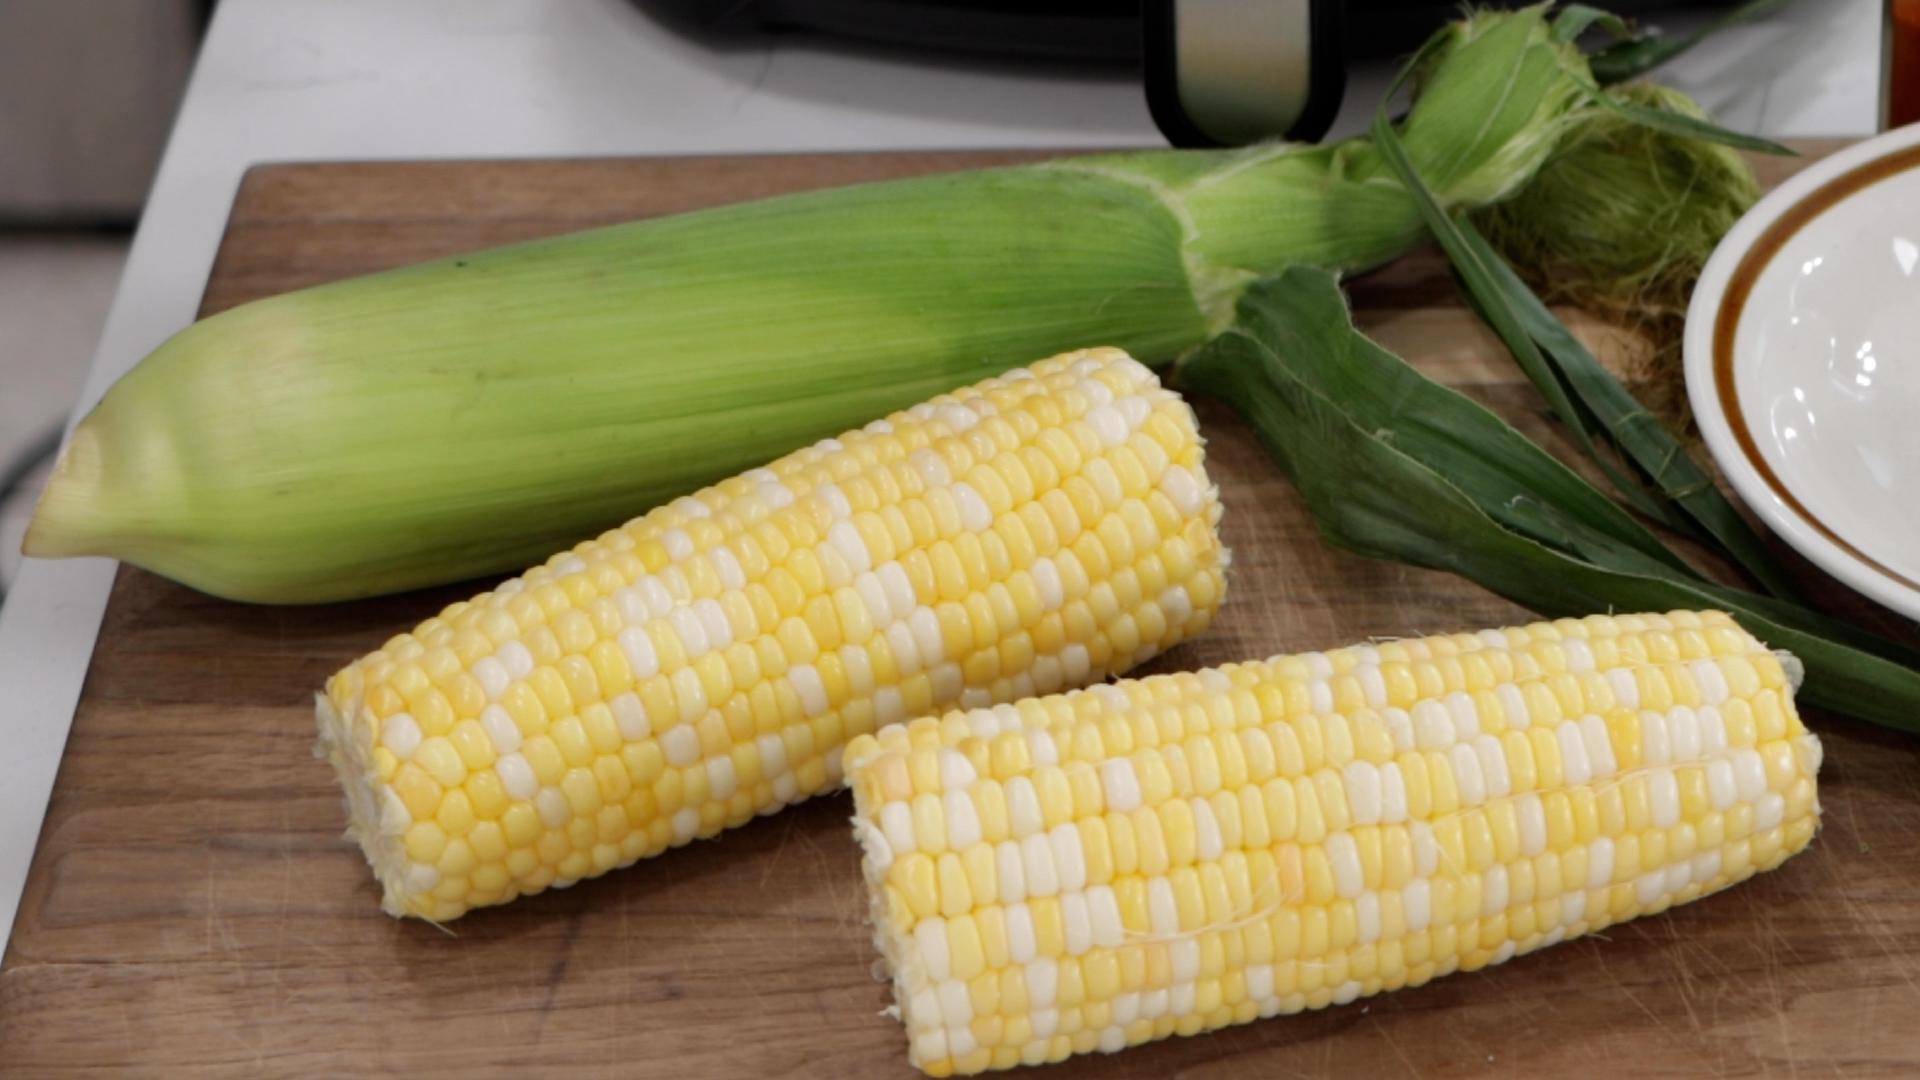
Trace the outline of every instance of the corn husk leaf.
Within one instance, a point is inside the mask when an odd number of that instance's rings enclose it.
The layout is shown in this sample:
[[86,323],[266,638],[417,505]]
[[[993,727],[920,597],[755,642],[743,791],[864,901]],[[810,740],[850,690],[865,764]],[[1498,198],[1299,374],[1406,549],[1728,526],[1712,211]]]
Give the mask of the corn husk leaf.
[[[1566,328],[1484,240],[1469,221],[1455,220],[1432,198],[1412,161],[1406,156],[1383,110],[1372,129],[1375,143],[1414,196],[1430,229],[1445,249],[1474,306],[1506,344],[1528,376],[1554,406],[1555,414],[1576,433],[1582,450],[1608,470],[1609,477],[1636,508],[1646,512],[1647,494],[1637,482],[1625,481],[1597,449],[1595,436],[1600,433],[1650,480],[1660,499],[1672,504],[1770,592],[1782,596],[1794,595],[1791,580],[1763,541],[1680,444]],[[1671,525],[1676,517],[1669,506],[1662,506],[1651,516]]]
[[[1598,440],[1606,434],[1593,415],[1581,409],[1522,322],[1519,314],[1510,303],[1491,303],[1480,307],[1483,318],[1507,344],[1519,366],[1543,396],[1555,417],[1561,422],[1583,453],[1603,470],[1619,494],[1638,512],[1677,529],[1685,526],[1669,509],[1601,451]],[[1382,110],[1374,125],[1374,139],[1383,159],[1402,177],[1411,179],[1408,192],[1467,288],[1470,298],[1479,306],[1483,290],[1472,283],[1490,279],[1493,272],[1485,253],[1469,246],[1464,235],[1413,166]]]
[[1597,27],[1618,38],[1627,38],[1633,35],[1632,25],[1621,16],[1589,5],[1576,3],[1564,5],[1558,12],[1552,24],[1552,33],[1555,40],[1566,43],[1572,43],[1591,29]]
[[[1807,671],[1802,700],[1896,729],[1920,733],[1920,658],[1811,611],[1705,581],[1605,536],[1578,536],[1592,527],[1572,512],[1557,518],[1569,534],[1557,541],[1503,525],[1497,505],[1516,494],[1486,481],[1488,473],[1457,474],[1440,458],[1423,458],[1421,441],[1400,439],[1397,427],[1381,428],[1301,375],[1296,353],[1307,341],[1378,368],[1400,361],[1365,339],[1352,324],[1333,275],[1298,267],[1246,290],[1235,327],[1195,355],[1181,370],[1187,385],[1230,402],[1246,417],[1301,491],[1325,540],[1359,554],[1459,573],[1510,599],[1552,616],[1627,610],[1722,609],[1761,639],[1798,657]],[[1544,503],[1560,496],[1555,489],[1524,493]]]
[[1750,0],[1689,33],[1671,36],[1654,33],[1629,33],[1625,38],[1592,54],[1588,59],[1594,75],[1602,86],[1620,83],[1651,71],[1684,53],[1711,35],[1734,25],[1770,15],[1786,7],[1793,0]]
[[1779,143],[1761,137],[1729,130],[1696,116],[1637,103],[1609,94],[1597,86],[1590,88],[1593,99],[1602,106],[1641,125],[1684,137],[1717,143],[1735,148],[1779,156],[1798,156],[1794,150]]
[[1504,527],[1569,553],[1634,553],[1674,571],[1691,574],[1690,568],[1631,514],[1479,403],[1426,377],[1363,335],[1344,331],[1347,309],[1337,293],[1328,294],[1319,280],[1282,276],[1300,292],[1275,299],[1267,289],[1242,301],[1235,330],[1205,348],[1211,364],[1238,362],[1257,369],[1279,356],[1295,379],[1340,405],[1364,429],[1447,476]]

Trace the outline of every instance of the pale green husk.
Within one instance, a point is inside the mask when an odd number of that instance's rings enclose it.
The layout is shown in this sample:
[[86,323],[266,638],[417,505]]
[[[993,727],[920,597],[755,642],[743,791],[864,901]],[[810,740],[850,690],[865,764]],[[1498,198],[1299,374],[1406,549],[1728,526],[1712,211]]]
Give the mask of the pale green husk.
[[[1424,240],[1420,215],[1369,141],[1331,145],[1119,154],[803,194],[571,235],[308,289],[246,305],[185,329],[124,377],[74,433],[27,536],[28,554],[117,556],[216,595],[261,602],[310,602],[376,594],[517,568],[668,499],[950,388],[1069,348],[1114,344],[1153,364],[1174,361],[1226,324],[1247,281],[1299,264],[1351,273],[1391,260]],[[1511,197],[1601,118],[1579,52],[1553,39],[1539,7],[1467,17],[1422,54],[1421,94],[1401,131],[1411,156],[1446,205],[1471,209]],[[1660,183],[1627,170],[1624,185]]]

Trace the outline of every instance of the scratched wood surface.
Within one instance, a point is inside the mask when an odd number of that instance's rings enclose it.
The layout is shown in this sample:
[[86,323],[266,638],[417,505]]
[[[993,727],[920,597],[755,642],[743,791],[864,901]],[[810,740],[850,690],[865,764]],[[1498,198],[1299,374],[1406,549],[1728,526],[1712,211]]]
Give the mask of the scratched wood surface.
[[[327,768],[313,758],[309,693],[339,665],[468,591],[468,586],[322,609],[266,609],[214,601],[134,570],[117,582],[0,982],[0,1074],[236,1077],[394,1074],[742,1077],[910,1075],[868,942],[845,798],[828,798],[609,877],[466,917],[447,932],[382,916],[366,865],[341,836],[343,812]],[[1834,718],[1814,717],[1827,742],[1824,830],[1809,853],[1733,892],[1493,969],[1368,1002],[1053,1067],[1050,1077],[1903,1075],[1920,1068],[1920,745]],[[776,191],[1009,160],[1020,155],[919,155],[261,167],[244,182],[205,298],[208,312],[288,288],[486,245]],[[1409,632],[1481,627],[1526,618],[1524,612],[1456,578],[1343,556],[1319,542],[1293,493],[1230,414],[1201,408],[1235,557],[1228,603],[1213,633],[1162,658],[1162,670]],[[1542,433],[1512,369],[1459,305],[1438,262],[1418,256],[1355,286],[1361,321],[1388,344]]]

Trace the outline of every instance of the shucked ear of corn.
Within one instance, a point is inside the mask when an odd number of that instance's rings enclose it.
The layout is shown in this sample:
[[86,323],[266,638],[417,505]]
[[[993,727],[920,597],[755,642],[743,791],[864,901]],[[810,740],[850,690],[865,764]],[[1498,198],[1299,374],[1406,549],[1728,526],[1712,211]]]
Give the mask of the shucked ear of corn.
[[1819,743],[1799,722],[1783,662],[1720,612],[1592,618],[1372,645],[1093,687],[1086,691],[913,721],[856,739],[845,751],[878,945],[890,969],[913,1063],[934,1076],[1032,1064],[1339,1003],[1493,963],[1703,896],[1775,866],[1806,846],[1817,828]]
[[[368,595],[519,567],[641,510],[941,390],[1065,349],[1106,342],[1153,363],[1170,360],[1227,322],[1244,282],[1295,263],[1350,270],[1387,261],[1422,240],[1421,217],[1365,139],[1325,147],[1261,146],[1242,151],[1125,153],[807,194],[593,231],[313,288],[243,306],[186,329],[124,377],[75,431],[26,537],[30,555],[114,555],[226,598],[303,603]],[[1581,125],[1606,112],[1586,95],[1586,62],[1532,8],[1464,20],[1433,55],[1402,136],[1421,173],[1449,206],[1484,206],[1518,190]]]
[[1111,349],[1058,357],[934,400],[670,504],[554,558],[473,601],[456,604],[334,676],[318,704],[323,749],[346,789],[351,829],[378,875],[388,912],[447,920],[475,907],[597,875],[837,786],[844,741],[887,723],[952,707],[1000,702],[1085,684],[1123,670],[1207,626],[1224,592],[1217,504],[1190,409],[1141,365]]

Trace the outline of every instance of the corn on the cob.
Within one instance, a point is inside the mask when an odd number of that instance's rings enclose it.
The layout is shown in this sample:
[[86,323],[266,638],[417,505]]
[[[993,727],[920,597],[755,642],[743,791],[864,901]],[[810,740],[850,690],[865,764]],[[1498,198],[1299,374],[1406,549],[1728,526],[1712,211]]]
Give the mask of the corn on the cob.
[[1335,1003],[1486,965],[1706,894],[1774,866],[1806,845],[1816,829],[1819,744],[1798,721],[1782,661],[1718,612],[1572,619],[1515,629],[1385,643],[1128,682],[893,726],[850,743],[846,755],[878,944],[890,968],[914,1063],[935,1076],[1048,1061]]
[[[1346,270],[1381,264],[1422,241],[1420,214],[1365,138],[1323,147],[1262,145],[1241,151],[1141,151],[810,193],[628,224],[320,286],[248,304],[181,331],[120,381],[73,433],[25,538],[32,556],[113,555],[226,598],[282,603],[345,599],[517,569],[637,512],[970,379],[1090,342],[1114,343],[1153,363],[1170,361],[1224,326],[1246,281],[1296,264]],[[1403,137],[1424,178],[1451,208],[1484,205],[1514,193],[1585,126],[1610,114],[1584,88],[1590,76],[1583,58],[1534,9],[1473,15],[1429,53]],[[1657,168],[1645,168],[1643,182],[1671,200]]]
[[351,827],[379,877],[387,911],[450,920],[468,909],[598,874],[837,786],[844,741],[879,725],[949,707],[1005,701],[1087,683],[1123,669],[1206,627],[1224,591],[1217,505],[1191,410],[1146,369],[1115,349],[1064,355],[934,400],[675,502],[565,553],[471,602],[457,604],[335,675],[318,704],[323,746],[347,791]]

